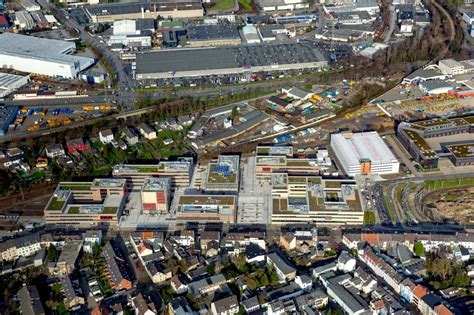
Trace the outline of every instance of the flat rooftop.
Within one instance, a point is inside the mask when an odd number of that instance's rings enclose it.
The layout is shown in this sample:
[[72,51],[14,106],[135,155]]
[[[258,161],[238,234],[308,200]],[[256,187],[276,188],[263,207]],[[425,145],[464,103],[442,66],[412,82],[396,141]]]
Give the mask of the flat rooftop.
[[229,23],[219,23],[214,25],[212,24],[206,24],[192,25],[187,27],[189,41],[206,41],[211,40],[234,39],[240,39],[239,33],[236,27]]
[[460,158],[474,157],[474,142],[468,144],[450,145],[446,146],[446,147],[455,157]]
[[360,165],[360,161],[364,159],[369,159],[372,164],[389,164],[397,159],[377,132],[361,132],[363,133],[345,134],[331,134],[331,146],[337,148],[348,165]]
[[67,54],[75,51],[75,43],[58,40],[49,39],[10,33],[0,34],[0,54],[10,55],[41,60],[46,60],[60,63],[64,63],[69,65],[79,63],[82,67],[93,63],[93,59],[79,56],[74,56]]
[[213,195],[184,195],[179,197],[179,204],[182,205],[234,205],[236,197],[235,196]]
[[179,10],[193,10],[202,9],[201,1],[197,0],[154,0],[150,1],[144,1],[121,3],[114,3],[86,6],[85,9],[88,14],[93,15],[100,16],[117,15],[137,13],[148,10],[152,12],[157,11],[157,12]]
[[170,178],[147,178],[144,183],[142,190],[144,192],[150,192],[165,191],[169,189],[170,185]]
[[155,52],[138,53],[136,56],[137,73],[141,74],[162,73],[184,71],[193,71],[223,69],[230,69],[248,67],[279,65],[320,62],[327,60],[313,42],[303,42],[301,43],[266,44],[246,46],[224,47],[205,48],[193,49],[180,49],[166,50]]

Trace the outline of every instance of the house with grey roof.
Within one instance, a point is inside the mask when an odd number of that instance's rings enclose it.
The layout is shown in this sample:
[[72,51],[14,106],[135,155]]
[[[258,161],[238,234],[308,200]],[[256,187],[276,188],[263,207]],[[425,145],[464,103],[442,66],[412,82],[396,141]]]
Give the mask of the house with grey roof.
[[21,314],[26,315],[42,315],[46,314],[43,306],[41,302],[38,290],[35,285],[25,285],[18,291],[17,296],[20,302],[20,308]]
[[267,255],[267,263],[273,266],[278,275],[279,279],[283,282],[284,281],[291,280],[295,279],[296,275],[296,269],[283,259],[278,253],[274,252]]

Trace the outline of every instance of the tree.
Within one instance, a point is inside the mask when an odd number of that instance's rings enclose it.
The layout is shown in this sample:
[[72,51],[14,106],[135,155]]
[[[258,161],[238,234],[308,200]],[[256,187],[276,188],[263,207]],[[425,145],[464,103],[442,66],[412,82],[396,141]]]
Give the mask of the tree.
[[259,286],[264,287],[268,286],[270,283],[267,275],[265,274],[263,274],[259,279]]
[[59,258],[59,253],[55,246],[52,243],[48,248],[47,256],[50,261],[57,261]]
[[414,248],[414,252],[416,256],[421,256],[425,254],[425,250],[423,245],[422,243],[417,241],[416,243],[415,241]]
[[470,278],[467,274],[462,264],[457,264],[454,269],[454,274],[452,280],[452,285],[456,287],[465,287],[469,286],[470,282]]
[[444,282],[452,272],[452,263],[448,258],[444,257],[439,257],[435,259],[434,260],[432,264],[432,272],[435,276],[440,278]]

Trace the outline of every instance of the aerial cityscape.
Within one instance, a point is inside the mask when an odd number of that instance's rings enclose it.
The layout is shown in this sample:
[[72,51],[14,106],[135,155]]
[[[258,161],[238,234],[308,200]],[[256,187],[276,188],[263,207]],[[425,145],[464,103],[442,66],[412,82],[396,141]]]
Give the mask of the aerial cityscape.
[[474,315],[474,1],[468,0],[0,0],[0,314],[187,315],[318,315]]

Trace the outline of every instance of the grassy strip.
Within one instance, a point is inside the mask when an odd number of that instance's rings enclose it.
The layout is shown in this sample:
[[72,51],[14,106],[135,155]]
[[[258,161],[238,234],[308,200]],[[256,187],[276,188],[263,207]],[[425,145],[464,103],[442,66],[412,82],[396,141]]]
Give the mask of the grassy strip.
[[425,181],[425,188],[431,190],[443,189],[446,188],[455,187],[467,185],[474,185],[474,178],[468,178],[464,179],[448,180],[443,180]]
[[387,207],[390,218],[390,219],[394,224],[395,222],[395,218],[394,214],[393,209],[388,196],[385,196],[385,200]]
[[364,212],[364,224],[368,224],[371,225],[375,224],[375,213],[372,211],[368,211]]

